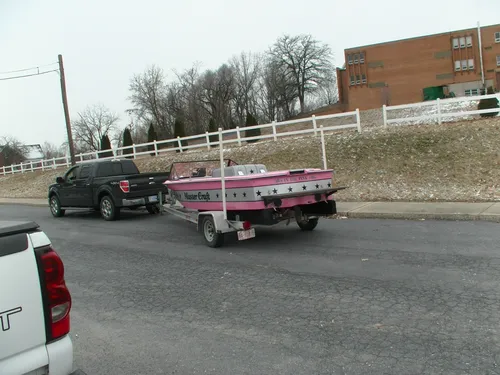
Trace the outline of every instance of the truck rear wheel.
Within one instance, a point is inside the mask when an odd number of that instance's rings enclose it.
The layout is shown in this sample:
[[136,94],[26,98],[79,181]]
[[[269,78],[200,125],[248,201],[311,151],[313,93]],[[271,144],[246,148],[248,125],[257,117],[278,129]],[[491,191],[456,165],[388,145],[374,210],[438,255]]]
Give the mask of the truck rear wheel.
[[214,248],[221,247],[224,242],[224,233],[217,233],[215,223],[213,217],[209,215],[204,215],[202,221],[202,226],[201,226],[205,240],[208,246]]
[[146,205],[146,208],[149,213],[153,215],[158,214],[160,211],[160,205],[158,204],[153,204],[151,205]]
[[119,216],[120,212],[120,209],[116,207],[111,197],[107,195],[106,195],[101,198],[100,204],[100,208],[101,216],[107,221],[112,221],[116,220]]

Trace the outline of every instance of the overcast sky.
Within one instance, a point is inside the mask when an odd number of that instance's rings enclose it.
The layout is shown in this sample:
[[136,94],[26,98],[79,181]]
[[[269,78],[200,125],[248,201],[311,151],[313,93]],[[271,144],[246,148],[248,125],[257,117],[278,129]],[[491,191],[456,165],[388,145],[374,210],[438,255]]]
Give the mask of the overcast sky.
[[[141,72],[150,64],[157,64],[167,72],[188,68],[196,61],[201,61],[203,68],[215,68],[232,56],[242,51],[263,51],[284,33],[294,34],[307,33],[330,45],[334,52],[336,65],[343,65],[343,50],[350,47],[476,26],[478,20],[483,25],[500,23],[500,0],[421,0],[403,5],[403,0],[359,0],[355,2],[335,0],[231,0],[141,0],[88,0],[84,1],[58,0],[0,0],[0,73],[54,63],[60,53],[64,59],[70,113],[73,118],[87,105],[100,102],[120,115],[122,128],[130,120],[124,111],[130,107],[128,85],[132,74]],[[14,80],[0,80],[0,136],[11,135],[26,143],[41,143],[49,141],[58,145],[67,140],[58,74],[50,74]],[[15,74],[0,74],[1,79]],[[58,67],[54,65],[42,69]]]

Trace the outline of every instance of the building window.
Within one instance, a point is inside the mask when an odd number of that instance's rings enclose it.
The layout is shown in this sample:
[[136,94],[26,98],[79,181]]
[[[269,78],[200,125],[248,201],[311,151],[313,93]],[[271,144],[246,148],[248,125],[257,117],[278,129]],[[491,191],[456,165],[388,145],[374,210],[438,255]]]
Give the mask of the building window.
[[364,52],[360,52],[360,62],[361,64],[364,63],[365,59],[364,58]]
[[361,84],[360,75],[356,75],[356,83],[357,85]]
[[458,49],[459,47],[459,42],[458,38],[453,38],[453,47],[454,49]]
[[350,85],[355,85],[355,77],[356,76],[352,75],[350,77]]
[[367,83],[366,75],[364,74],[362,74],[362,83],[365,84]]
[[467,36],[466,39],[466,43],[467,47],[471,47],[472,45],[472,36]]
[[469,59],[468,62],[468,69],[470,70],[474,70],[474,59]]
[[356,53],[354,56],[354,64],[358,64],[359,58],[359,54]]
[[497,55],[496,58],[496,63],[497,67],[500,67],[500,55]]
[[459,61],[455,61],[455,71],[460,71],[461,69],[461,62]]
[[465,37],[460,37],[460,48],[465,48]]
[[348,55],[347,58],[348,56],[348,64],[351,65],[353,64],[352,59],[352,55]]
[[467,61],[468,60],[464,60],[460,61],[462,62],[462,70],[465,71],[466,71],[468,66]]
[[500,32],[495,32],[495,41],[496,43],[500,43]]
[[474,96],[479,95],[479,89],[469,89],[465,90],[465,96]]

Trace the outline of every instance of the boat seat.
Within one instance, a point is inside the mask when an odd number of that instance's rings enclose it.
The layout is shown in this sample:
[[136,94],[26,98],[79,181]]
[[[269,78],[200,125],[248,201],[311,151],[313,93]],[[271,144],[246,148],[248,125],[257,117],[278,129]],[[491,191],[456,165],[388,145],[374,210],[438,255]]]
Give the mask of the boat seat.
[[[268,169],[262,164],[245,164],[241,165],[236,165],[224,168],[225,177],[234,176],[240,176],[257,174],[266,173]],[[221,177],[221,168],[217,168],[212,170],[212,177]]]

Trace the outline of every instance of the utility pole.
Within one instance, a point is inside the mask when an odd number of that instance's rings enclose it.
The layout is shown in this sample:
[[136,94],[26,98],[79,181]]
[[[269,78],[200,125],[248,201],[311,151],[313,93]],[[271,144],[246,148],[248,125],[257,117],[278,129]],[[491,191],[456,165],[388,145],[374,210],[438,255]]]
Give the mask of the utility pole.
[[64,110],[68,141],[69,148],[71,161],[71,166],[76,164],[74,148],[72,133],[69,113],[67,97],[66,88],[64,68],[63,63],[63,59],[61,54],[59,54],[58,59],[60,75],[61,91]]

